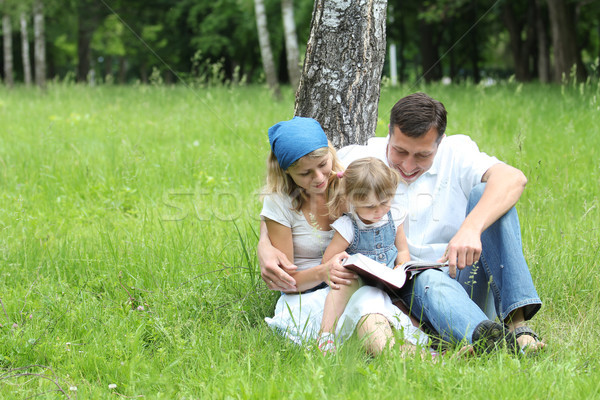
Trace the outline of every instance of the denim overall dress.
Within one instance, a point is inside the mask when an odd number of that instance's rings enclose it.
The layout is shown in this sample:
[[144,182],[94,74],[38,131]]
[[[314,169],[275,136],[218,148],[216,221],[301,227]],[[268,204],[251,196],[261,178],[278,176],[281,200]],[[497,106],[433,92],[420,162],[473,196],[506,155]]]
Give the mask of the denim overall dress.
[[357,216],[350,216],[353,225],[354,233],[354,237],[352,242],[346,251],[349,255],[360,253],[374,260],[387,265],[390,268],[394,268],[396,259],[398,252],[395,244],[396,230],[390,210],[387,214],[388,220],[384,225],[377,227],[368,227],[364,229],[359,229],[356,220]]

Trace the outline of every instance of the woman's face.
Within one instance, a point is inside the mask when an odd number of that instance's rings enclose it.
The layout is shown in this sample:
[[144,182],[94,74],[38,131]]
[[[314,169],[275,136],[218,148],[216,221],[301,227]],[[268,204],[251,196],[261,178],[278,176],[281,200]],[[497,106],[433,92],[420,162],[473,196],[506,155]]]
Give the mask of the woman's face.
[[326,192],[329,177],[332,170],[332,155],[328,152],[325,156],[316,158],[305,156],[299,159],[295,166],[288,168],[287,172],[298,186],[304,189],[307,195],[322,194]]

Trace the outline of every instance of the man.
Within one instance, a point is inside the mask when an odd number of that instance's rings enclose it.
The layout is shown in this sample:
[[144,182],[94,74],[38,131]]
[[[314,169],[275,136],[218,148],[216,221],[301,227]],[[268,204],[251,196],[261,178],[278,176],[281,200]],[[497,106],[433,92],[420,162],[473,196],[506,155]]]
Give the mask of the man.
[[[444,105],[421,92],[400,99],[391,110],[388,138],[372,138],[366,146],[350,146],[339,150],[340,159],[347,164],[356,158],[374,156],[381,158],[398,171],[406,183],[398,186],[395,201],[409,212],[405,227],[412,259],[448,262],[448,271],[428,270],[416,276],[401,292],[400,300],[416,317],[439,333],[443,339],[453,341],[483,342],[483,350],[504,342],[510,347],[517,342],[520,348],[541,349],[544,345],[525,324],[539,309],[541,305],[522,252],[519,223],[514,206],[522,194],[527,181],[522,172],[481,152],[470,138],[462,135],[445,136],[446,112]],[[258,252],[262,277],[271,289],[294,290],[294,281],[286,272],[295,267],[271,247],[265,229],[261,229]],[[506,326],[490,321],[480,307],[488,292],[488,286],[494,296],[494,305],[488,305]]]

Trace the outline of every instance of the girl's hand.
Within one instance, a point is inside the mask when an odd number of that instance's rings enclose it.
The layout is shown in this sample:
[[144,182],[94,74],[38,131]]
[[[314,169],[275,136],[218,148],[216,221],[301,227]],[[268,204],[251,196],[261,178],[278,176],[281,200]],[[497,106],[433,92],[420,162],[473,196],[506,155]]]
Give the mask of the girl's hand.
[[341,285],[351,285],[354,280],[358,279],[358,276],[353,272],[347,269],[341,264],[344,259],[350,257],[345,251],[334,255],[329,261],[324,264],[325,270],[325,276],[323,280],[333,289],[339,289]]

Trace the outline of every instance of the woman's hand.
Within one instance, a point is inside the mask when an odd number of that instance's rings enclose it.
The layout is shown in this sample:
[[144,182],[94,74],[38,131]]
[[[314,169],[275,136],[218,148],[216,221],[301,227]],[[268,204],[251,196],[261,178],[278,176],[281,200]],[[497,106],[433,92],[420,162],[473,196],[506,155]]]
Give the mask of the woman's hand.
[[257,253],[261,270],[261,276],[270,290],[274,290],[287,292],[288,291],[292,292],[297,291],[296,282],[289,274],[295,271],[297,267],[289,261],[288,257],[284,253],[273,246],[269,243],[259,242]]
[[349,285],[359,277],[353,272],[347,269],[342,265],[342,261],[350,256],[344,251],[333,255],[324,265],[324,274],[323,281],[327,283],[333,289],[339,289],[341,285]]

